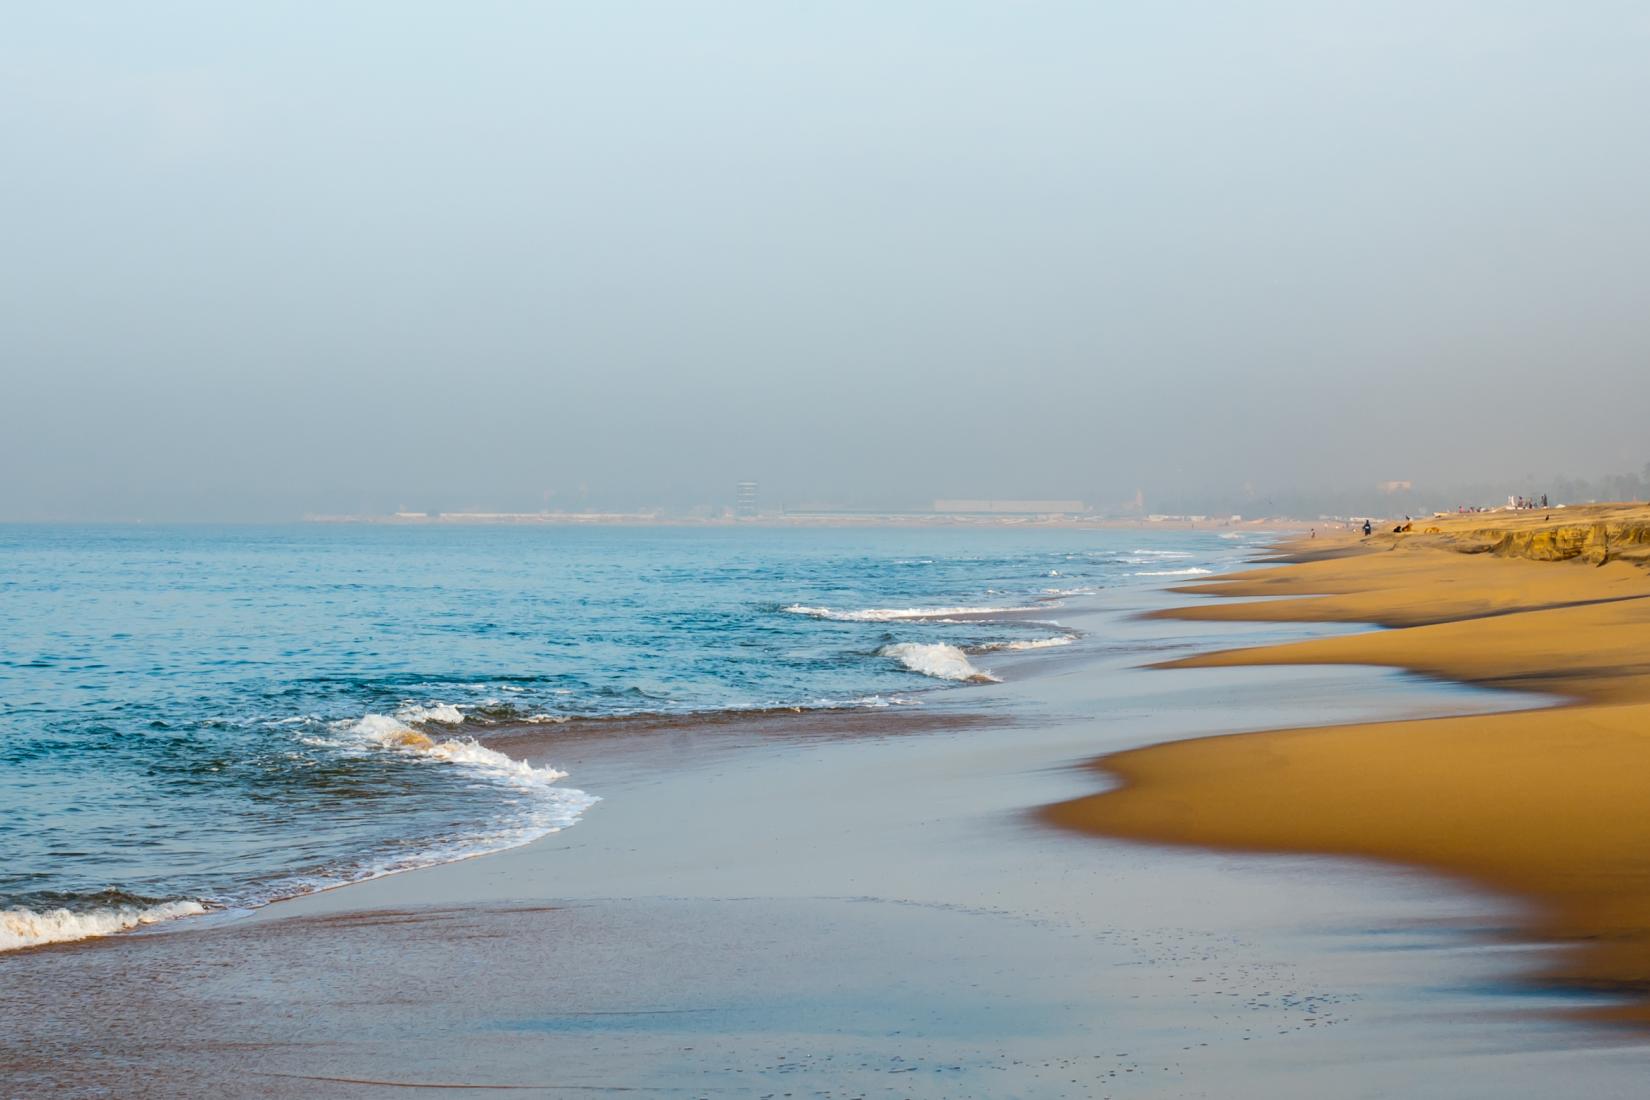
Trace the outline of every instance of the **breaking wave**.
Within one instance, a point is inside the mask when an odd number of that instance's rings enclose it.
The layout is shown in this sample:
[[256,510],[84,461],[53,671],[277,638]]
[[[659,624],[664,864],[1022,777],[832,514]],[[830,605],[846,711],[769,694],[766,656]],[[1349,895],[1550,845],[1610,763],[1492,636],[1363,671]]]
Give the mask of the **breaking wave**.
[[1046,610],[1046,607],[934,607],[878,608],[846,611],[820,606],[793,604],[783,608],[783,612],[827,620],[850,622],[886,622],[919,619],[942,619],[959,616],[971,616],[978,617]]
[[1178,576],[1193,575],[1202,575],[1211,574],[1213,570],[1196,567],[1182,569],[1136,572],[1133,576],[1146,577]]
[[416,725],[431,722],[452,725],[462,724],[465,716],[459,708],[449,704],[435,703],[428,707],[414,704],[409,704],[398,709],[395,715],[398,719],[410,725]]
[[62,908],[39,911],[26,908],[0,909],[0,952],[46,944],[68,942],[118,933],[142,926],[206,912],[206,906],[196,901],[174,901],[148,906],[124,905],[77,912]]
[[1000,682],[998,678],[973,666],[964,651],[957,646],[940,643],[917,643],[908,642],[888,645],[879,650],[879,654],[896,660],[911,671],[939,679],[960,682]]
[[414,728],[399,718],[378,714],[369,714],[355,722],[337,724],[347,734],[366,743],[431,760],[450,762],[518,786],[547,787],[568,774],[553,768],[536,767],[480,744],[471,737],[455,737],[438,740]]

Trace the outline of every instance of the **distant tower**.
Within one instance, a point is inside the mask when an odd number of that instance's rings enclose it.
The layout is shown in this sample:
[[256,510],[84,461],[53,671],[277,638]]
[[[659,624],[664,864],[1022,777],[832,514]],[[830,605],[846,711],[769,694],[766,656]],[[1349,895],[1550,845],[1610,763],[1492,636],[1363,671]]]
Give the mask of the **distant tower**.
[[742,481],[737,483],[736,490],[736,503],[735,512],[736,516],[748,518],[757,516],[757,483],[753,481]]

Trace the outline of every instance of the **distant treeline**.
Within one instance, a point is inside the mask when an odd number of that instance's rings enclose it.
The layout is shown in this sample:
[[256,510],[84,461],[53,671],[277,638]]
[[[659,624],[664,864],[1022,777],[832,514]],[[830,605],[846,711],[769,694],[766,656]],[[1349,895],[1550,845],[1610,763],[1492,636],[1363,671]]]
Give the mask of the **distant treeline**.
[[1553,478],[1553,489],[1546,490],[1555,502],[1612,501],[1650,501],[1650,461],[1636,474],[1617,474],[1590,481],[1559,477]]

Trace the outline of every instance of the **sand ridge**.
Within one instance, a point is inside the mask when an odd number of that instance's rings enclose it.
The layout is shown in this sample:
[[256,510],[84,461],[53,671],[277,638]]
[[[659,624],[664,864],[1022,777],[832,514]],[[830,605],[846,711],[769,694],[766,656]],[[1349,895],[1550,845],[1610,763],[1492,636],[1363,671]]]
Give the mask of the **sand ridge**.
[[1650,709],[1650,574],[1639,565],[1650,507],[1602,506],[1551,513],[1478,514],[1415,523],[1413,533],[1320,537],[1287,545],[1293,563],[1180,588],[1219,597],[1274,597],[1260,602],[1218,601],[1159,613],[1191,619],[1372,622],[1388,629],[1268,647],[1205,654],[1158,666],[1176,668],[1274,664],[1357,664],[1392,666],[1468,683],[1563,696],[1561,705],[1516,713],[1254,733],[1172,742],[1104,757],[1094,766],[1123,780],[1122,788],[1050,807],[1045,816],[1059,825],[1106,835],[1174,844],[1358,856],[1428,867],[1528,900],[1518,938],[1556,946],[1532,979],[1555,988],[1580,987],[1621,995],[1594,1015],[1650,1026]]

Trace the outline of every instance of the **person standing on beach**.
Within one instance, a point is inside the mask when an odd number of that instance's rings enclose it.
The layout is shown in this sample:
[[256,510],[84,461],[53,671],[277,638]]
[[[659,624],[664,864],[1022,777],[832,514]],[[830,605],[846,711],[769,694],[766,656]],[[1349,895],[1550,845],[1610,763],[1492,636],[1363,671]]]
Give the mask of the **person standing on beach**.
[[1372,525],[1370,520],[1366,519],[1363,524],[1363,533],[1366,538],[1372,534]]

